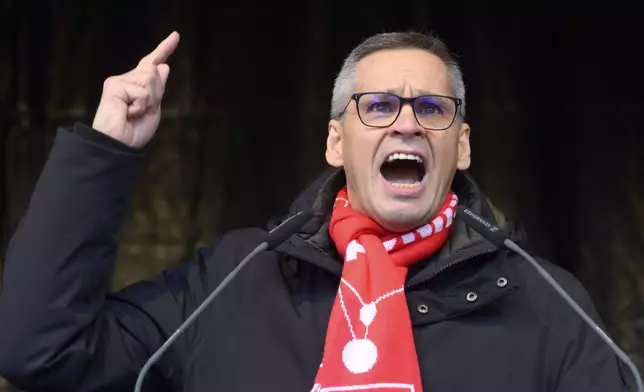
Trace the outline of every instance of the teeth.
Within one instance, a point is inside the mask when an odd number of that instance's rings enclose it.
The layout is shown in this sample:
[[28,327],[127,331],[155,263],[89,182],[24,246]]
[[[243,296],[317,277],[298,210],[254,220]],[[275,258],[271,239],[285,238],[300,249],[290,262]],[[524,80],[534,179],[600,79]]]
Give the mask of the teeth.
[[419,155],[413,154],[398,153],[394,153],[394,154],[389,155],[387,159],[387,162],[391,162],[395,160],[414,160],[420,163],[424,163],[422,159]]
[[404,189],[411,189],[417,187],[419,187],[421,183],[418,180],[417,182],[410,184],[395,183],[389,182],[393,187]]

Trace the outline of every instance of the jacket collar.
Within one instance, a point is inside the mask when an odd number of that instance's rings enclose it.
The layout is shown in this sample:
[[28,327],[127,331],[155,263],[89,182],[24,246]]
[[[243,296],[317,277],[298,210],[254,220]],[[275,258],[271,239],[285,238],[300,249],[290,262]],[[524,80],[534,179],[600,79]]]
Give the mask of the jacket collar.
[[[278,250],[309,261],[339,275],[342,269],[341,260],[328,231],[332,207],[338,191],[347,183],[343,169],[329,168],[316,177],[300,194],[291,205],[289,216],[305,209],[313,209],[313,217],[293,236],[285,243],[280,246]],[[496,248],[458,219],[454,223],[448,241],[438,254],[412,268],[409,275],[411,280],[422,279],[424,275],[431,275],[449,263],[480,254],[491,253]],[[468,172],[458,171],[453,178],[452,188],[459,198],[459,204],[467,206],[471,210],[490,222],[508,231],[516,242],[525,237],[521,228],[506,221],[504,216],[484,195]],[[268,224],[271,229],[279,224],[279,220],[274,220]]]

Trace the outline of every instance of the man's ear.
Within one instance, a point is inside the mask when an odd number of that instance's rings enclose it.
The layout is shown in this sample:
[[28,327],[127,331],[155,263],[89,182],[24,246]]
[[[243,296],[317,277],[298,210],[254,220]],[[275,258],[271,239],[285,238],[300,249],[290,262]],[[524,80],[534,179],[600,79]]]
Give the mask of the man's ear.
[[462,123],[459,130],[458,147],[458,155],[457,166],[458,170],[465,170],[469,168],[471,163],[470,135],[470,126],[466,123]]
[[342,141],[342,123],[337,120],[329,120],[328,131],[326,154],[325,153],[326,159],[328,164],[335,167],[339,167],[343,166]]

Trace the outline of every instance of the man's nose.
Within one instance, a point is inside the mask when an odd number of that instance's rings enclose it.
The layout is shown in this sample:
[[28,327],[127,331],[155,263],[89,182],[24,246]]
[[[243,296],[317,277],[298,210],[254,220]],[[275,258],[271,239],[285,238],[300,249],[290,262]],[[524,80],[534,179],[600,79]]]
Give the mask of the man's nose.
[[415,116],[411,105],[403,105],[403,106],[399,115],[395,122],[393,123],[389,129],[392,134],[404,135],[409,136],[424,136],[425,132],[418,122]]

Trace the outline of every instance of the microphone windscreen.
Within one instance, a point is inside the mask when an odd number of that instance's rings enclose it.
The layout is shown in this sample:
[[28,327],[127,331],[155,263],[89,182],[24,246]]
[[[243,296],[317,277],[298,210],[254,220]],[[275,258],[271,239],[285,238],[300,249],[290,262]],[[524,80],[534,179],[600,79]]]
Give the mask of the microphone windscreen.
[[272,249],[284,242],[307,222],[311,219],[313,212],[309,209],[300,212],[290,217],[268,233],[268,235],[265,241],[268,245],[268,249]]
[[462,220],[467,225],[486,239],[498,247],[505,247],[505,239],[509,239],[509,235],[501,228],[488,222],[464,206],[458,206],[456,213],[456,218]]

